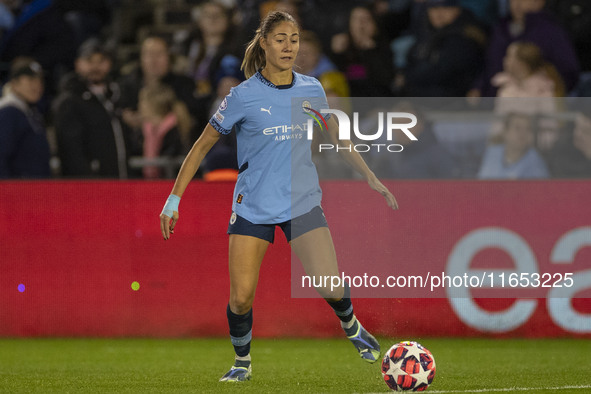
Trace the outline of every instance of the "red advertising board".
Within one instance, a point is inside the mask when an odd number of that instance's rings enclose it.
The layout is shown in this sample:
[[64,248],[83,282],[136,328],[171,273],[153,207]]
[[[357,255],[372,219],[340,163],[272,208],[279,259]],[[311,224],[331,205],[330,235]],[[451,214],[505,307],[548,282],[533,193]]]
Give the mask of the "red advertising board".
[[[579,181],[484,182],[412,181],[386,183],[400,202],[400,210],[390,211],[380,196],[361,182],[323,182],[323,206],[332,232],[342,270],[355,277],[364,273],[384,279],[389,275],[399,278],[429,272],[428,287],[407,286],[404,292],[388,287],[353,287],[355,311],[366,327],[378,334],[403,339],[424,336],[468,336],[487,335],[537,337],[574,336],[591,337],[591,182]],[[0,183],[0,336],[227,336],[225,309],[228,300],[227,227],[231,212],[232,184],[193,182],[181,202],[179,223],[173,237],[166,242],[160,237],[158,215],[172,185],[168,182],[6,182]],[[302,276],[296,264],[292,269],[290,250],[279,232],[264,261],[254,306],[256,336],[324,336],[341,335],[339,324],[322,299],[299,298],[297,286]],[[440,286],[431,291],[433,276],[498,275],[505,271],[506,290],[466,289],[461,286]],[[576,287],[542,287],[543,273],[570,273]],[[528,282],[536,272],[542,280],[534,293],[510,287],[509,274],[519,286],[525,272]]]

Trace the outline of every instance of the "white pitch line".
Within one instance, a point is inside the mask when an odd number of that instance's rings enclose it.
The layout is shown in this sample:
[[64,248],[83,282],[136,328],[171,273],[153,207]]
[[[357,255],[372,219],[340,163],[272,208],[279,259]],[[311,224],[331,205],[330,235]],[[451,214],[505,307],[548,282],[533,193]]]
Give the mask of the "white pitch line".
[[475,393],[498,392],[527,391],[538,390],[545,390],[554,391],[558,390],[579,389],[590,389],[591,385],[569,385],[571,386],[548,387],[523,387],[501,388],[482,389],[464,390],[426,390],[425,393],[439,394],[450,393]]
[[[539,390],[547,390],[554,391],[558,390],[581,389],[591,389],[591,385],[568,385],[570,386],[546,387],[523,387],[501,388],[480,389],[464,390],[431,390],[427,389],[425,393],[437,394],[456,393],[476,393],[499,392],[526,391]],[[380,394],[378,393],[369,393],[372,394]]]

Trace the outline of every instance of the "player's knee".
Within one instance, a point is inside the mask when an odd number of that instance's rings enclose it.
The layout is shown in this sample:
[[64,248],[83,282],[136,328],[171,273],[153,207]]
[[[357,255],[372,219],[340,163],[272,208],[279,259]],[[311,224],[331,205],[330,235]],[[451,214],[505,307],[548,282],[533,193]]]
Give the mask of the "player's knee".
[[235,294],[230,297],[230,307],[233,312],[240,315],[247,313],[252,307],[254,297],[250,295],[246,294]]

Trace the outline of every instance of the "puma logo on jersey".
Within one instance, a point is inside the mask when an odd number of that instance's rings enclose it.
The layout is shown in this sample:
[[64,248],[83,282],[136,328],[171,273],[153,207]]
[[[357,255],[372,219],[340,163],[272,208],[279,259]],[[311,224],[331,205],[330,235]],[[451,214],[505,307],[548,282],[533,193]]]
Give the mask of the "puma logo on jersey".
[[268,114],[271,115],[271,110],[272,106],[270,106],[269,109],[266,109],[261,107],[260,110],[261,111],[270,113]]

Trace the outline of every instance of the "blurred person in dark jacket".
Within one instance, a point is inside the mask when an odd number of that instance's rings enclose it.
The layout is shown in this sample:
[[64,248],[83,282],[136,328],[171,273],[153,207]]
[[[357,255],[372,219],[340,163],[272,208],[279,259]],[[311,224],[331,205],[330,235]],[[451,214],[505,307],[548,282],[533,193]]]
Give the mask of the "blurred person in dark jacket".
[[98,42],[90,39],[81,46],[75,65],[75,73],[67,76],[63,81],[60,94],[54,104],[55,126],[63,175],[79,177],[100,177],[127,178],[127,152],[125,136],[116,112],[120,93],[118,85],[108,79],[112,66],[111,54]]
[[347,32],[332,36],[331,47],[335,64],[345,75],[349,84],[351,95],[355,97],[383,97],[392,96],[391,87],[394,75],[393,55],[386,39],[379,31],[376,17],[371,9],[365,6],[356,6],[351,11],[349,19],[349,27]]
[[31,58],[17,58],[12,63],[9,82],[5,87],[5,93],[0,102],[0,178],[44,178],[50,176],[50,151],[42,116],[36,109],[35,105],[41,98],[44,91],[42,66]]
[[554,65],[560,74],[568,92],[574,87],[579,78],[580,66],[573,45],[565,29],[557,23],[551,15],[544,11],[545,0],[509,0],[510,15],[500,20],[493,30],[489,42],[485,58],[485,65],[484,70],[476,80],[468,95],[475,97],[481,96],[486,97],[496,97],[497,88],[490,83],[493,76],[502,71],[504,56],[510,44],[517,41],[530,42],[538,46],[541,50],[545,60]]
[[411,97],[464,97],[472,85],[473,80],[481,71],[483,63],[486,40],[486,33],[471,12],[461,7],[459,0],[426,0],[429,28],[425,29],[409,52],[404,72],[397,79],[397,87],[405,95]]

